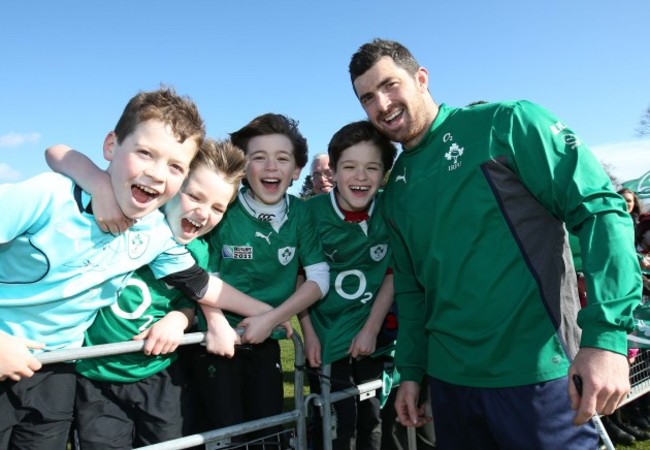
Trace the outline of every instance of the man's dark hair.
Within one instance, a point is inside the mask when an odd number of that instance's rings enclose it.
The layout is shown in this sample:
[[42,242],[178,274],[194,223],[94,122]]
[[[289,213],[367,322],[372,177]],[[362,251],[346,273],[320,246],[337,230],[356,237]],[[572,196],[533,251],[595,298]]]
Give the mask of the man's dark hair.
[[349,71],[352,83],[374,65],[381,58],[385,56],[392,58],[396,65],[404,69],[411,74],[415,74],[420,66],[409,50],[401,44],[395,41],[387,40],[376,38],[372,42],[362,45],[352,57],[349,66]]
[[330,167],[335,169],[342,153],[347,149],[362,142],[370,142],[375,145],[380,149],[383,166],[386,172],[391,169],[397,153],[397,150],[394,144],[377,130],[370,122],[364,120],[348,124],[344,126],[334,134],[329,143],[328,148],[328,152],[330,159]]
[[248,150],[247,146],[249,141],[255,137],[274,134],[279,134],[284,135],[291,141],[293,148],[293,153],[297,167],[302,168],[307,164],[308,158],[308,153],[307,140],[300,132],[298,128],[298,122],[284,115],[271,113],[267,113],[257,117],[240,129],[230,134],[232,142],[246,153]]

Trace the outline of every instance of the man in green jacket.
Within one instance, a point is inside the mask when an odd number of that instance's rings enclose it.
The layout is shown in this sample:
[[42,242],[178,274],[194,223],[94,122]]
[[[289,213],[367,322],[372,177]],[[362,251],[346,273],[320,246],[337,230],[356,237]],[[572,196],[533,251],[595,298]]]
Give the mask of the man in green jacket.
[[[435,103],[428,89],[429,75],[406,48],[397,42],[377,39],[358,48],[349,67],[354,90],[371,123],[392,140],[401,143],[404,150],[393,168],[385,193],[384,211],[393,247],[395,295],[400,310],[396,362],[402,378],[395,405],[402,424],[420,425],[423,421],[416,406],[421,383],[428,375],[438,448],[508,448],[581,449],[597,447],[597,436],[589,418],[596,412],[610,415],[629,390],[626,334],[633,329],[632,310],[641,299],[641,284],[633,248],[633,230],[622,198],[613,191],[608,176],[577,135],[544,108],[526,101],[478,104],[460,109]],[[574,268],[564,227],[579,236],[590,304],[580,311]],[[585,385],[581,398],[570,380],[579,375]]]

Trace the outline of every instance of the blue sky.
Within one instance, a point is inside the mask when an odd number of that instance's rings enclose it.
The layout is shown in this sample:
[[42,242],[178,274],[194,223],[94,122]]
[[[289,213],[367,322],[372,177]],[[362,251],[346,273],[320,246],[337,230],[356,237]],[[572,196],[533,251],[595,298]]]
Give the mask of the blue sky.
[[[650,170],[650,138],[639,139],[634,131],[650,101],[650,64],[648,40],[650,1],[577,0],[565,1],[480,0],[364,1],[212,0],[64,1],[5,1],[0,4],[0,59],[2,63],[0,90],[0,182],[17,181],[47,170],[42,153],[47,146],[62,141],[86,153],[104,168],[101,146],[106,133],[112,129],[128,99],[138,91],[154,89],[163,83],[196,100],[212,137],[225,137],[255,116],[267,112],[284,113],[299,121],[312,155],[325,150],[330,137],[342,125],[365,117],[352,91],[346,67],[352,54],[362,44],[375,37],[394,39],[406,44],[430,74],[430,89],[436,102],[460,106],[476,100],[504,100],[527,99],[544,105],[577,133],[620,180],[635,178]],[[301,180],[290,192],[298,192]]]

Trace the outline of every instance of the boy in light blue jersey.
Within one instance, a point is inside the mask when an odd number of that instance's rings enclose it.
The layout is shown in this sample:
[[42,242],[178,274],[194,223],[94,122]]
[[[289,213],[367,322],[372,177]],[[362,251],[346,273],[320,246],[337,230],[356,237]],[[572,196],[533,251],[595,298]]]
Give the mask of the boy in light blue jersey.
[[75,383],[74,367],[70,364],[52,364],[35,374],[41,367],[33,352],[77,346],[81,345],[85,329],[89,326],[98,310],[114,301],[115,293],[129,272],[149,262],[157,275],[162,276],[192,267],[194,262],[190,255],[175,242],[158,208],[177,193],[204,136],[204,124],[194,103],[168,89],[136,94],[127,105],[115,129],[104,140],[104,157],[111,162],[107,170],[117,201],[126,216],[139,221],[129,233],[116,237],[102,233],[92,216],[91,197],[71,180],[58,174],[46,173],[19,183],[0,185],[0,203],[3,213],[0,217],[0,381],[0,448],[64,448],[72,417]]
[[[137,221],[126,234],[112,235],[104,233],[93,217],[90,195],[73,181],[60,175],[47,173],[19,183],[0,186],[0,204],[4,212],[0,220],[0,382],[0,447],[33,448],[56,448],[65,446],[72,413],[75,384],[74,367],[70,364],[53,364],[34,374],[42,367],[32,352],[80,346],[86,329],[92,322],[98,310],[114,302],[118,291],[133,270],[149,263],[154,275],[181,289],[192,300],[204,299],[214,305],[223,297],[225,303],[237,296],[236,292],[198,267],[186,249],[174,239],[169,226],[158,208],[176,194],[187,175],[192,161],[204,136],[203,122],[194,103],[166,88],[148,93],[140,93],[129,102],[115,128],[106,137],[103,148],[105,158],[110,162],[107,172],[98,171],[107,178],[119,206],[126,218]],[[237,305],[247,304],[252,299],[241,296]]]

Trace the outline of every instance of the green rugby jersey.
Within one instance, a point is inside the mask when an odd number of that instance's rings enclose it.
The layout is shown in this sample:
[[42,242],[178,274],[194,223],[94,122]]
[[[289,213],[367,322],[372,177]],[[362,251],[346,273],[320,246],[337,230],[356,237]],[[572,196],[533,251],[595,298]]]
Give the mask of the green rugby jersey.
[[[232,286],[258,300],[277,307],[295,292],[299,268],[319,263],[325,262],[320,239],[310,212],[303,201],[294,196],[287,194],[285,198],[287,203],[286,220],[276,232],[270,222],[257,219],[250,214],[242,204],[241,191],[236,202],[229,207],[221,223],[206,238],[210,247],[209,272],[218,274],[221,279]],[[243,319],[239,316],[231,313],[226,313],[230,324],[234,327]],[[206,326],[203,314],[199,311],[199,328],[205,330]]]
[[359,223],[345,222],[343,213],[337,205],[333,189],[329,194],[315,196],[306,201],[312,211],[330,269],[330,289],[325,297],[310,308],[310,317],[321,344],[322,363],[327,364],[345,357],[352,340],[365,324],[375,299],[387,272],[391,255],[386,224],[378,209],[379,195],[373,202],[368,212],[369,220]]
[[[384,196],[384,215],[389,225],[394,262],[394,278],[399,317],[396,363],[404,380],[420,381],[425,372],[448,383],[479,387],[498,387],[524,385],[564,377],[579,345],[626,353],[626,333],[633,329],[632,310],[640,299],[641,284],[633,248],[633,230],[622,198],[613,191],[609,178],[595,158],[574,132],[542,107],[523,101],[452,108],[442,105],[429,132],[417,146],[402,153],[394,166]],[[571,256],[562,224],[579,237],[589,293],[589,306],[580,311]]]
[[[183,308],[195,308],[195,303],[184,296],[181,291],[169,286],[164,281],[156,279],[149,266],[144,266],[135,272],[119,295],[116,303],[100,310],[95,320],[86,332],[84,345],[88,346],[127,341],[151,326],[169,312]],[[101,381],[125,383],[134,382],[150,377],[169,366],[177,357],[176,352],[163,355],[145,355],[143,351],[77,361],[76,371],[87,378]],[[186,246],[200,267],[206,268],[209,256],[207,244],[199,238]]]

